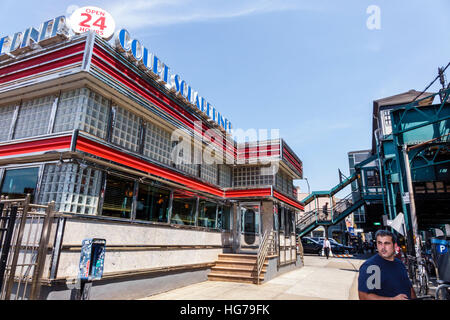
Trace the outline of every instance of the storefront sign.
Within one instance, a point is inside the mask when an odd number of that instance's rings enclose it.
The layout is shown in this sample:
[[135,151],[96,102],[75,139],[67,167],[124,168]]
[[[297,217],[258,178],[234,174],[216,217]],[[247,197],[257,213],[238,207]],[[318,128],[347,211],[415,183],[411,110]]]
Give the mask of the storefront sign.
[[90,30],[96,32],[100,36],[105,39],[109,39],[113,36],[115,29],[115,22],[113,18],[109,13],[102,9],[97,7],[87,6],[78,9],[74,11],[69,20],[68,23],[75,34],[83,33]]
[[42,23],[40,28],[38,29],[31,27],[22,32],[18,32],[12,36],[7,36],[0,38],[0,57],[8,56],[9,53],[13,55],[23,49],[30,46],[34,43],[38,43],[40,42],[56,36],[64,29],[66,20],[65,16],[61,16],[54,19]]
[[[38,30],[32,27],[22,32],[15,33],[12,37],[6,36],[0,39],[0,61],[19,54],[25,50],[30,50],[33,44],[38,44],[43,41],[57,36],[61,34],[68,36],[66,27],[70,27],[75,33],[81,33],[92,30],[105,39],[109,39],[114,35],[115,23],[111,15],[102,9],[95,7],[84,7],[76,10],[68,20],[63,16],[44,22]],[[229,120],[222,116],[218,110],[202,97],[179,75],[172,72],[168,66],[146,48],[142,46],[139,40],[132,39],[128,31],[123,28],[117,35],[115,42],[116,49],[135,63],[141,70],[145,71],[148,75],[162,83],[168,90],[174,93],[222,128],[227,132],[231,133],[232,126]]]
[[231,123],[225,118],[208,102],[189,86],[187,82],[181,78],[178,74],[174,74],[166,64],[161,61],[158,57],[150,52],[147,48],[143,47],[139,40],[132,39],[129,33],[126,29],[122,29],[117,35],[115,42],[117,50],[128,57],[138,66],[152,77],[157,79],[170,91],[175,93],[188,103],[193,105],[201,112],[228,132],[231,132]]

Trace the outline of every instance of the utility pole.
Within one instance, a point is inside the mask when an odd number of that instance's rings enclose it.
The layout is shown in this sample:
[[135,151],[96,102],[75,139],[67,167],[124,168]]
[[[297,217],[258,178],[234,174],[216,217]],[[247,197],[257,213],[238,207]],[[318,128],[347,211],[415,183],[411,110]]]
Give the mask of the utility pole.
[[444,68],[440,67],[438,69],[439,78],[442,89],[440,89],[439,94],[441,103],[444,102],[445,96],[445,92],[443,91],[450,88],[450,84],[446,89],[446,80],[444,72]]
[[405,170],[408,189],[411,220],[412,224],[413,234],[415,241],[412,242],[415,243],[415,251],[417,260],[419,264],[422,262],[420,236],[419,238],[416,210],[414,196],[413,186],[412,182],[410,166],[409,162],[408,149],[406,145],[403,145],[402,148],[405,166]]

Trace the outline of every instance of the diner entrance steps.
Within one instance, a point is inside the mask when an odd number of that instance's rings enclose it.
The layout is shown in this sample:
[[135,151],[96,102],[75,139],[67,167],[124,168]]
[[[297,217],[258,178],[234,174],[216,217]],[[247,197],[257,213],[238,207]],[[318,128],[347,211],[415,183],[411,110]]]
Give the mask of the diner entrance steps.
[[[208,275],[208,280],[213,281],[241,282],[242,283],[257,283],[257,254],[219,254],[218,259]],[[268,256],[265,261],[259,277],[260,283],[264,280],[264,276],[268,265]]]

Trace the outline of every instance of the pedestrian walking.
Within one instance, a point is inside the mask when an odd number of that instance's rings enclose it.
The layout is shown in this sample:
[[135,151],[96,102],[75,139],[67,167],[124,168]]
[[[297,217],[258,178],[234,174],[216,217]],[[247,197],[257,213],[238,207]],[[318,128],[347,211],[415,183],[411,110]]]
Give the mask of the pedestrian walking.
[[358,286],[359,296],[360,300],[402,300],[415,299],[416,295],[404,264],[399,259],[395,258],[395,247],[396,239],[392,232],[385,230],[380,230],[376,232],[375,236],[378,253],[373,256],[364,263],[359,269]]
[[323,242],[323,249],[327,259],[329,258],[330,253],[331,249],[331,245],[330,242],[326,236]]

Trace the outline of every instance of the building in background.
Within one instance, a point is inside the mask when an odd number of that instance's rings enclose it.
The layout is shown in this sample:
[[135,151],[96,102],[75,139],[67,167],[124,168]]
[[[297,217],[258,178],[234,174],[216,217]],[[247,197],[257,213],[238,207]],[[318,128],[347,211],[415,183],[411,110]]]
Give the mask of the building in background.
[[[417,219],[417,229],[423,240],[444,233],[450,221],[450,177],[448,166],[450,160],[449,145],[449,118],[450,106],[448,102],[449,89],[445,89],[437,94],[412,90],[407,92],[374,101],[373,104],[372,147],[370,151],[357,151],[349,152],[349,166],[351,171],[358,171],[361,177],[351,186],[356,198],[364,199],[365,223],[360,219],[359,225],[366,232],[372,232],[388,226],[386,222],[394,219],[402,212],[405,217],[404,230],[395,230],[407,235],[409,251],[413,255],[413,218]],[[434,101],[436,96],[440,96],[440,101]]]

